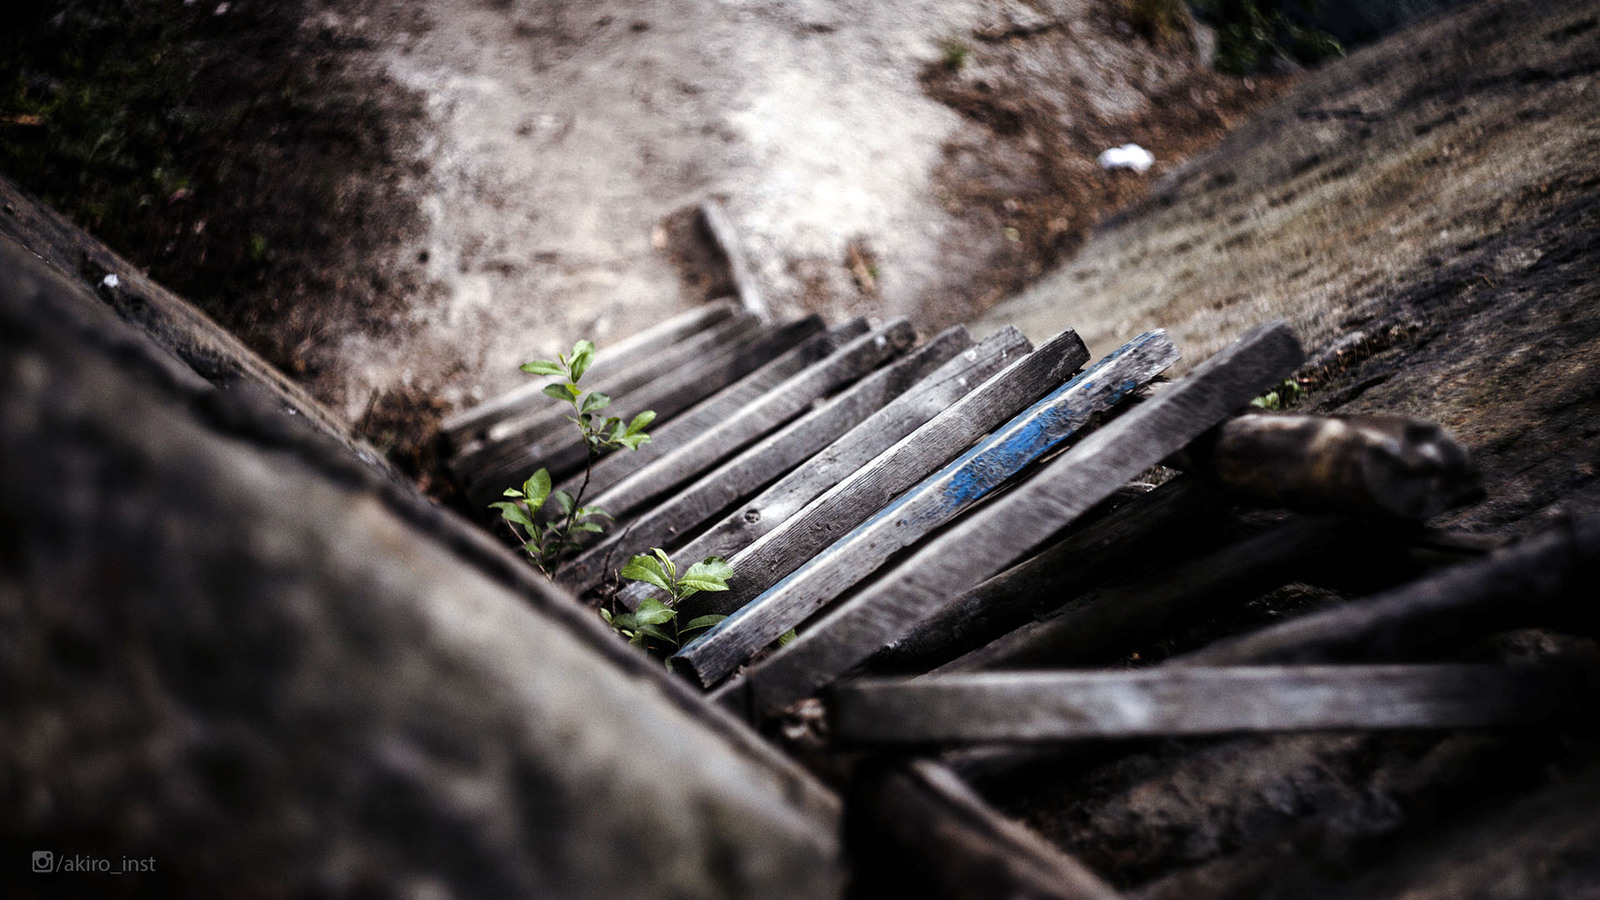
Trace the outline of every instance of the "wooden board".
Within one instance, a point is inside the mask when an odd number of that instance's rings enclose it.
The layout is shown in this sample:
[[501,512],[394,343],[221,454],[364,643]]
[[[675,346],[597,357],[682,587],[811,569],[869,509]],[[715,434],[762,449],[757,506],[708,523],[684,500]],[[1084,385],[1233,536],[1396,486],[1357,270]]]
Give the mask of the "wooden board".
[[[729,348],[760,335],[762,326],[754,316],[739,314],[720,321],[658,352],[650,362],[634,358],[619,359],[616,368],[590,368],[585,387],[622,400],[659,378],[662,372],[702,364],[708,359],[732,352]],[[557,432],[564,433],[570,426],[565,417],[571,410],[541,393],[551,379],[534,376],[529,385],[536,393],[524,408],[489,425],[477,440],[460,445],[449,462],[454,472],[470,473],[494,465],[525,447],[536,444]]]
[[[611,412],[628,420],[646,409],[657,411],[659,421],[670,424],[671,419],[709,396],[755,372],[822,331],[821,319],[813,317],[769,331],[758,339],[726,350],[701,362],[660,373],[654,380],[614,402]],[[499,497],[505,487],[520,483],[540,467],[546,467],[558,482],[583,469],[587,453],[577,436],[561,432],[534,446],[518,449],[511,458],[468,476],[468,497],[474,506],[485,505]],[[613,452],[607,459],[619,456]]]
[[948,900],[992,900],[996,898],[1033,898],[1037,900],[1116,900],[1117,892],[1078,862],[1018,824],[1002,817],[947,767],[926,759],[881,765],[857,776],[847,804],[846,841],[858,855],[858,865],[875,874],[876,880],[861,896],[888,895],[889,890],[903,893],[907,881],[934,892],[931,896]]
[[1478,561],[1463,564],[1422,580],[1326,611],[1309,614],[1248,634],[1228,639],[1169,661],[1168,665],[1223,665],[1247,663],[1393,659],[1441,648],[1458,647],[1480,637],[1518,627],[1576,624],[1591,629],[1600,614],[1593,585],[1600,583],[1600,516],[1592,515],[1549,530]]
[[1135,671],[991,673],[930,676],[919,679],[871,679],[838,686],[830,695],[831,732],[840,742],[906,744],[1050,741],[1316,730],[1473,728],[1536,722],[1593,695],[1571,672],[1495,665],[1380,665],[1275,667],[1165,668]]
[[1179,354],[1163,332],[1149,332],[1056,389],[950,463],[890,503],[824,551],[676,654],[673,659],[709,687],[783,634],[875,572],[888,558],[947,524],[1083,428],[1093,418],[1118,404],[1176,362]]
[[756,493],[765,484],[790,471],[895,398],[904,394],[939,366],[972,345],[964,326],[953,327],[892,363],[867,376],[837,396],[736,456],[673,496],[664,499],[614,530],[558,572],[559,580],[582,589],[606,576],[606,558],[625,558],[623,548],[675,548],[688,535],[722,510]]
[[[611,454],[595,464],[587,489],[591,497],[608,490],[625,479],[720,427],[793,377],[833,355],[842,347],[866,334],[871,329],[864,318],[857,318],[835,326],[810,338],[734,382],[722,388],[675,417],[649,429],[652,439],[638,450]],[[575,495],[581,480],[575,475],[570,481],[558,486]]]
[[835,609],[793,641],[716,693],[718,699],[746,716],[760,720],[831,683],[957,595],[1012,564],[1134,476],[1163,459],[1248,402],[1265,387],[1289,375],[1304,356],[1289,326],[1277,323],[1257,327],[1157,395],[1101,427],[1050,463],[1038,474],[934,539],[901,565]]
[[740,303],[746,311],[765,319],[769,318],[768,308],[755,280],[733,224],[719,201],[710,199],[701,204],[700,213],[707,230],[728,264],[730,277],[733,282]]
[[[1017,329],[1004,328],[949,362],[825,448],[769,488],[676,551],[674,557],[691,563],[709,556],[731,557],[791,518],[822,494],[991,378],[995,374],[1030,353],[1032,347]],[[620,593],[619,602],[631,609],[652,593],[648,587],[635,584]]]
[[[730,299],[721,299],[694,307],[616,343],[599,347],[592,369],[601,374],[611,370],[619,372],[642,360],[654,359],[669,347],[732,316],[739,308],[739,304]],[[542,408],[544,404],[542,389],[546,381],[540,379],[528,381],[518,388],[478,405],[445,418],[440,427],[441,434],[455,447],[477,439],[490,425],[530,407]]]
[[906,320],[902,319],[854,339],[825,358],[806,367],[755,398],[733,407],[682,442],[660,441],[669,450],[607,487],[591,483],[592,503],[619,518],[628,517],[803,412],[808,406],[866,375],[886,361],[900,355],[916,341],[915,331]]
[[1190,543],[1195,530],[1228,514],[1231,502],[1204,481],[1182,474],[1155,489],[1123,503],[1102,518],[1072,530],[1043,551],[998,574],[956,597],[888,646],[873,659],[870,668],[877,673],[924,672],[974,650],[1061,607],[1063,602],[1092,588],[1119,566],[1179,551]]
[[1027,624],[934,670],[940,673],[1105,663],[1129,651],[1138,640],[1151,638],[1155,632],[1166,632],[1213,609],[1219,601],[1241,602],[1288,581],[1295,566],[1316,557],[1357,558],[1356,545],[1365,538],[1376,542],[1388,535],[1351,527],[1348,521],[1333,519],[1294,519],[1129,584],[1059,599],[1071,601],[1048,617]]

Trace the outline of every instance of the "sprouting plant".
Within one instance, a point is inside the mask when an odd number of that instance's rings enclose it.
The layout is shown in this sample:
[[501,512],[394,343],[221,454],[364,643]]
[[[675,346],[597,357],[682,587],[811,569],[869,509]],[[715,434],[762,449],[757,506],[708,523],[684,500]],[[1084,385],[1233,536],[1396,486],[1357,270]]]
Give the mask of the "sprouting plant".
[[[612,518],[599,508],[581,505],[590,481],[594,462],[606,451],[625,447],[633,451],[651,439],[644,429],[656,418],[653,411],[642,411],[625,424],[619,417],[600,418],[599,413],[611,404],[611,397],[598,391],[585,393],[578,384],[594,359],[595,345],[588,340],[576,341],[570,355],[558,355],[558,361],[536,360],[519,367],[530,375],[559,376],[562,380],[545,386],[543,393],[572,407],[574,414],[565,417],[577,425],[587,452],[583,480],[575,493],[554,489],[548,469],[540,468],[518,488],[506,488],[504,496],[511,499],[492,503],[538,569],[550,576],[563,557],[578,546],[577,534],[603,532],[600,520]],[[549,501],[555,504],[556,515],[541,518],[540,514]]]
[[1285,409],[1293,405],[1303,398],[1307,392],[1296,379],[1291,378],[1285,380],[1272,390],[1251,401],[1250,407],[1272,411]]
[[602,608],[602,616],[634,645],[649,646],[648,641],[654,641],[657,648],[667,650],[676,649],[691,634],[711,627],[727,617],[719,614],[702,615],[687,622],[678,621],[678,607],[685,598],[702,591],[726,591],[734,570],[723,558],[712,556],[692,565],[680,575],[676,566],[661,548],[652,548],[651,554],[634,555],[620,573],[622,578],[652,585],[667,592],[667,599],[646,598],[635,611],[612,614]]

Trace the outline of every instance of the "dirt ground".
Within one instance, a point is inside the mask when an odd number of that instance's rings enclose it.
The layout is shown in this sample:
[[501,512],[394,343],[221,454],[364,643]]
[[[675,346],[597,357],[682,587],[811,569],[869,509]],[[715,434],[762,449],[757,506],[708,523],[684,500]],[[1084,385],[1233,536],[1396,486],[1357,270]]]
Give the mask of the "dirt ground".
[[[725,287],[690,213],[707,197],[723,201],[775,316],[906,316],[927,332],[965,319],[1046,272],[1077,246],[1095,222],[1279,93],[1290,79],[1221,77],[1200,65],[1187,21],[1152,29],[1121,0],[1066,2],[669,2],[473,0],[380,4],[366,0],[272,3],[188,3],[154,23],[115,4],[68,2],[66,15],[26,23],[70,49],[25,73],[36,98],[59,95],[83,49],[147,40],[187,67],[178,73],[135,54],[105,74],[145,84],[136,113],[160,126],[145,142],[125,127],[129,164],[104,176],[131,197],[111,211],[73,206],[82,184],[10,173],[222,321],[413,472],[427,469],[432,422],[519,384],[518,364],[587,336],[604,346]],[[62,126],[61,103],[6,112],[4,139],[25,144]],[[1155,152],[1151,173],[1101,172],[1096,154],[1131,140]],[[78,128],[93,142],[103,123],[85,120]],[[181,180],[170,172],[197,155]]]

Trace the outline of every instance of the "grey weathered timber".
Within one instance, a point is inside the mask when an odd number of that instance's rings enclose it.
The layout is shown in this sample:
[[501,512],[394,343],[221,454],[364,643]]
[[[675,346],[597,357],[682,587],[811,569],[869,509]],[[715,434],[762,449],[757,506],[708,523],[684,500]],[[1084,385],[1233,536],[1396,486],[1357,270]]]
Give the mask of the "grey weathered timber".
[[681,491],[645,510],[589,548],[557,574],[561,581],[584,589],[602,577],[606,558],[614,556],[623,543],[636,548],[661,547],[671,549],[709,519],[795,467],[914,386],[936,368],[972,345],[971,339],[963,326],[954,326],[894,362],[863,378],[835,397],[734,457]]
[[1087,349],[1070,329],[1008,367],[819,496],[799,512],[731,558],[736,574],[728,592],[696,594],[683,603],[684,615],[729,614],[753,599],[914,485],[970,447],[972,443],[1068,379],[1087,360]]
[[1592,585],[1600,583],[1600,516],[1588,516],[1557,526],[1478,561],[1466,563],[1419,581],[1323,612],[1309,614],[1252,633],[1227,639],[1169,661],[1168,665],[1212,665],[1394,659],[1439,648],[1458,647],[1478,637],[1518,627],[1576,622],[1591,626],[1599,614]]
[[719,201],[709,198],[700,207],[701,217],[710,235],[728,263],[730,277],[733,282],[740,303],[746,311],[765,320],[770,316],[767,305],[757,285],[733,224]]
[[[857,318],[828,329],[825,333],[816,335],[699,402],[676,417],[650,429],[652,439],[636,451],[609,454],[594,465],[586,489],[590,495],[607,490],[636,472],[673,453],[712,430],[718,428],[791,378],[823,360],[867,333],[871,328],[864,318]],[[579,476],[558,486],[574,495],[583,482]]]
[[[741,314],[733,316],[664,349],[651,359],[627,358],[615,369],[589,369],[587,389],[607,394],[618,400],[624,400],[661,377],[663,373],[702,364],[707,360],[728,353],[729,349],[762,333],[762,326],[755,317]],[[525,407],[485,428],[482,436],[473,441],[460,443],[449,462],[454,472],[468,474],[491,466],[555,434],[566,436],[568,408],[541,393],[550,380],[539,376],[529,384],[538,391]]]
[[[866,375],[886,361],[900,355],[916,341],[915,329],[904,319],[898,319],[888,325],[857,338],[748,401],[738,402],[741,398],[721,398],[727,407],[707,416],[706,426],[675,441],[671,433],[659,442],[666,451],[610,485],[592,481],[593,504],[622,520],[792,419],[815,402]],[[691,412],[690,422],[700,414]]]
[[1062,600],[1082,594],[1118,566],[1132,559],[1143,559],[1165,548],[1184,545],[1187,534],[1228,511],[1231,502],[1216,489],[1194,476],[1180,475],[1155,489],[1123,503],[1102,518],[1072,530],[1048,548],[968,590],[884,648],[871,662],[873,672],[924,672],[997,639],[1062,605]]
[[717,692],[718,699],[751,718],[763,718],[829,684],[939,608],[945,601],[1009,566],[1137,474],[1165,458],[1228,415],[1242,407],[1265,386],[1290,374],[1304,355],[1287,324],[1260,325],[1160,393],[1096,430],[1010,493],[994,500],[939,536],[872,585],[854,595],[790,643]]
[[[810,344],[824,327],[819,317],[811,317],[764,333],[761,337],[713,356],[708,360],[661,373],[657,378],[613,403],[608,412],[628,420],[646,410],[654,410],[663,424],[710,396],[754,373],[803,344],[825,354],[825,340]],[[469,476],[469,500],[485,504],[498,497],[504,488],[520,482],[542,466],[548,468],[553,479],[559,482],[583,467],[587,452],[576,436],[560,432],[488,470]],[[606,459],[620,456],[613,452]]]
[[831,732],[840,742],[908,744],[1047,741],[1307,730],[1472,728],[1537,722],[1594,696],[1582,677],[1570,670],[1497,665],[1360,665],[1164,668],[1136,671],[991,673],[932,675],[917,679],[866,679],[837,686],[830,694]]
[[[1040,900],[1114,900],[1120,895],[1090,870],[1022,826],[1001,816],[949,768],[933,760],[922,759],[887,764],[858,776],[848,803],[847,840],[856,852],[873,856],[860,864],[891,868],[883,859],[891,856],[898,867],[913,867],[912,884],[927,883],[932,896],[944,900],[992,900],[996,898],[1036,898]],[[890,870],[878,875],[885,889],[903,887],[905,874]]]
[[1178,463],[1255,502],[1311,511],[1340,511],[1426,519],[1453,507],[1477,492],[1476,476],[1465,448],[1436,423],[1404,417],[1371,415],[1325,416],[1290,414],[1249,414],[1231,418],[1187,448]]
[[[945,364],[922,381],[838,439],[755,498],[682,547],[674,556],[692,562],[711,556],[731,557],[789,520],[818,497],[990,379],[993,375],[1031,353],[1031,345],[1016,329],[1004,328]],[[632,609],[652,593],[650,587],[635,583],[621,593],[618,601]]]
[[1163,332],[1155,331],[1140,336],[1046,396],[965,453],[897,498],[811,560],[676,654],[675,659],[709,687],[792,628],[872,574],[894,554],[944,526],[1087,425],[1092,418],[1116,406],[1177,361],[1178,352]]
[[1101,661],[1127,651],[1132,643],[1156,630],[1169,629],[1212,608],[1218,601],[1241,601],[1284,583],[1295,566],[1310,558],[1349,555],[1354,544],[1364,538],[1381,539],[1377,533],[1352,528],[1349,522],[1335,519],[1299,519],[1274,527],[1129,584],[1058,599],[1069,601],[1048,617],[1031,622],[934,670],[939,673],[1070,665]]
[[[617,372],[638,362],[652,360],[671,346],[716,323],[730,318],[740,307],[734,300],[720,299],[690,309],[615,343],[598,348],[591,370],[598,374]],[[529,382],[493,399],[445,418],[440,426],[440,433],[455,446],[461,446],[480,437],[488,427],[531,406],[544,407],[542,388],[549,382],[539,380]]]

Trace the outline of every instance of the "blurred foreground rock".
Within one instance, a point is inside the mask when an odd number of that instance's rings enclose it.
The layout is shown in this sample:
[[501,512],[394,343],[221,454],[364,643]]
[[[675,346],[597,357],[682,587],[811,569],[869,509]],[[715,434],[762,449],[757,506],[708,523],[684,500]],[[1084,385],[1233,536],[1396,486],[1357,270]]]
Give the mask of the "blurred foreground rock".
[[[109,895],[296,897],[808,897],[837,895],[840,873],[832,797],[695,701],[555,591],[520,574],[458,522],[364,467],[341,443],[320,435],[267,387],[221,391],[122,321],[83,284],[0,236],[0,820],[3,896]],[[34,874],[26,867],[35,850],[73,859],[147,860],[154,872]]]

